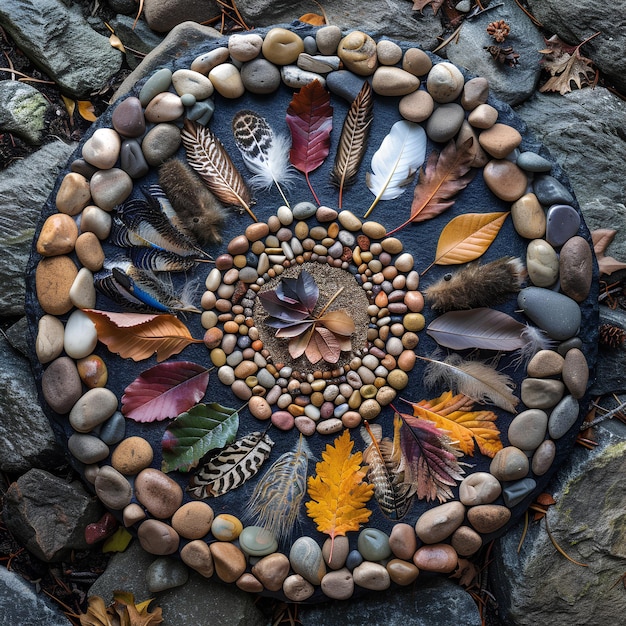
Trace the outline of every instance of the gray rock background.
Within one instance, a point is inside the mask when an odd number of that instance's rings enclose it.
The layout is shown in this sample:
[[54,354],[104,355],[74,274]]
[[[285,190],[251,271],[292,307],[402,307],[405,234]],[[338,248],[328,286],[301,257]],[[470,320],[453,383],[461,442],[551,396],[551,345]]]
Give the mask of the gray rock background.
[[[626,168],[625,101],[607,88],[586,89],[563,96],[537,93],[540,72],[537,49],[553,33],[574,45],[598,30],[603,32],[581,50],[597,64],[610,87],[626,91],[624,3],[562,2],[555,0],[529,0],[530,11],[544,24],[545,32],[537,29],[512,0],[504,0],[503,6],[465,22],[456,41],[439,52],[471,72],[488,77],[496,95],[510,104],[568,173],[589,228],[614,228],[619,232],[607,253],[626,262],[625,194]],[[548,622],[555,625],[619,623],[623,615],[625,595],[621,584],[611,587],[625,571],[626,547],[623,493],[625,430],[621,424],[608,423],[596,429],[600,447],[592,452],[579,448],[549,488],[558,502],[548,513],[549,525],[563,549],[590,567],[573,566],[554,550],[542,523],[533,524],[519,557],[516,550],[522,528],[515,528],[495,544],[490,589],[497,590],[498,612],[507,626]],[[75,508],[79,525],[67,531],[67,545],[83,523],[96,520],[102,511],[87,507],[90,496],[81,484],[72,484],[71,496],[53,473],[62,459],[47,421],[40,409],[25,357],[20,352],[28,343],[23,320],[24,271],[39,211],[75,144],[54,140],[0,172],[0,321],[7,337],[0,344],[0,470],[36,493],[36,482],[47,485]],[[97,3],[127,47],[127,72],[136,68],[142,56],[163,42],[131,80],[153,69],[161,54],[176,54],[180,46],[193,46],[196,37],[217,36],[217,31],[184,22],[188,19],[202,20],[218,14],[212,3],[189,0],[145,0],[144,17],[133,31],[135,0],[3,0],[0,9],[0,24],[22,49],[72,97],[88,97],[114,78],[122,62],[122,53],[110,47],[102,15],[91,11]],[[385,599],[377,596],[343,608],[317,607],[301,611],[303,624],[388,622],[391,611],[399,623],[426,625],[480,623],[474,601],[454,582],[437,579],[433,587],[420,587]],[[323,6],[331,23],[413,42],[431,50],[451,32],[428,5],[421,14],[411,10],[411,0],[329,0]],[[193,574],[186,585],[156,594],[169,625],[192,626],[210,622],[221,626],[262,624],[268,621],[248,595]],[[70,623],[29,585],[0,568],[0,624]],[[150,596],[144,576],[153,559],[133,544],[126,552],[117,554],[90,592],[111,600],[112,591],[121,586],[133,591],[139,600]],[[310,1],[240,0],[237,4],[248,25],[260,26],[288,22],[307,12],[320,12]],[[484,52],[486,23],[497,18],[511,20],[511,42],[520,54],[521,68],[501,68]],[[594,388],[601,395],[625,390],[626,353],[620,349],[602,352]],[[0,114],[0,133],[14,133],[36,143],[43,139],[35,114],[21,118],[4,109]],[[34,517],[52,526],[54,504],[41,495],[41,516],[16,505],[20,499],[11,496],[10,511],[16,527]],[[0,73],[0,95],[20,91],[34,98],[34,113],[42,104],[29,86],[18,87]],[[602,312],[601,318],[626,328],[626,317],[621,310]],[[48,558],[44,541],[30,549]],[[165,31],[180,23],[165,40]]]

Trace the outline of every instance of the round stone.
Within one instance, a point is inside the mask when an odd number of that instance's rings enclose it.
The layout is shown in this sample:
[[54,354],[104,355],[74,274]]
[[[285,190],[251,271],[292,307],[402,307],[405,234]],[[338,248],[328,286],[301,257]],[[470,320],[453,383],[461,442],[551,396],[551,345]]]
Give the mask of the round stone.
[[439,543],[451,535],[463,522],[465,515],[465,506],[460,502],[455,501],[442,504],[431,509],[422,514],[418,519],[415,526],[415,531],[418,538],[423,542],[429,544],[434,544]]
[[146,468],[139,473],[135,480],[135,496],[140,503],[153,515],[158,518],[170,518],[182,503],[183,495],[182,489],[178,483],[163,472],[153,468]]
[[276,538],[269,532],[263,528],[258,526],[248,526],[243,529],[238,538],[240,547],[243,552],[251,556],[265,556],[274,552],[278,549],[278,544]]
[[521,389],[521,397],[522,401],[528,408],[547,409],[556,405],[562,397],[565,389],[564,383],[558,380],[531,378],[527,378],[522,382]]
[[193,569],[206,578],[210,578],[214,573],[214,569],[213,560],[209,546],[204,540],[196,539],[185,544],[180,551],[181,560],[189,567]]
[[283,592],[287,598],[293,602],[303,602],[312,596],[315,591],[315,587],[299,574],[293,574],[286,578],[283,584]]
[[132,96],[127,98],[118,104],[112,114],[112,125],[117,132],[124,137],[140,137],[145,131],[145,119],[142,106],[140,100],[136,97]]
[[211,526],[211,531],[215,538],[224,542],[233,541],[238,538],[243,529],[243,526],[240,520],[235,516],[228,514],[220,514],[215,517]]
[[180,539],[175,530],[167,524],[158,520],[149,519],[142,522],[138,528],[137,535],[141,546],[146,552],[156,555],[167,555],[172,554],[177,551]]
[[387,563],[386,568],[392,582],[401,586],[406,586],[411,584],[416,580],[419,575],[419,570],[413,563],[399,559],[392,559]]
[[279,87],[281,80],[280,70],[272,63],[265,59],[258,58],[244,64],[241,69],[241,79],[246,90],[255,94],[266,94],[273,93]]
[[511,517],[511,513],[510,509],[504,506],[491,504],[486,504],[473,507],[468,510],[468,519],[474,529],[480,533],[487,534],[497,531],[505,525]]
[[91,195],[89,181],[82,175],[78,173],[69,172],[63,178],[55,199],[55,206],[59,212],[72,216],[78,215],[89,203],[91,199]]
[[347,600],[354,594],[354,581],[352,573],[346,568],[342,568],[336,571],[329,572],[321,579],[321,591],[328,597],[335,600]]
[[487,102],[489,94],[489,83],[487,79],[483,77],[476,77],[467,81],[464,85],[461,99],[461,103],[464,109],[468,111],[472,111],[483,104]]
[[231,57],[235,60],[241,62],[249,61],[255,58],[260,54],[263,43],[262,36],[255,34],[232,34],[228,40],[228,49]]
[[418,48],[408,48],[405,53],[402,62],[402,68],[407,71],[417,76],[424,76],[432,69],[432,61],[426,52]]
[[373,74],[378,65],[376,46],[376,42],[368,35],[361,31],[352,31],[339,42],[337,49],[337,53],[347,69],[360,76],[369,76]]
[[456,569],[458,562],[458,555],[452,546],[447,544],[434,544],[420,547],[415,553],[413,558],[413,562],[418,569],[431,572],[442,573],[451,573]]
[[313,585],[319,585],[326,572],[326,567],[319,544],[313,538],[304,536],[298,538],[292,545],[290,550],[289,557],[292,569]]
[[253,396],[250,398],[249,407],[250,413],[256,418],[262,420],[267,420],[271,418],[272,412],[271,407],[265,398],[258,396]]
[[553,247],[546,241],[542,239],[534,239],[527,245],[526,262],[529,277],[534,285],[540,287],[549,287],[555,283],[559,275],[559,258]]
[[274,553],[266,556],[258,561],[252,568],[252,573],[263,585],[267,589],[271,591],[278,591],[282,589],[283,584],[289,573],[290,567],[289,559],[283,553]]
[[[513,446],[507,446],[496,453],[490,465],[490,471],[499,481],[508,481],[517,480],[523,478],[528,474],[529,466],[528,458],[524,452],[518,448]],[[490,506],[488,505],[479,505],[482,506]]]
[[121,139],[118,133],[112,128],[98,128],[93,134],[84,144],[81,153],[84,160],[95,167],[103,170],[108,169],[114,166],[119,156],[121,147]]
[[534,193],[526,193],[511,205],[511,215],[516,232],[522,237],[529,239],[541,239],[545,236],[546,222],[545,212]]
[[[479,143],[483,149],[496,159],[504,159],[521,144],[522,138],[521,134],[514,128],[505,124],[497,123],[480,133],[479,138]],[[470,116],[475,114],[475,110]],[[472,123],[470,118],[470,124]]]
[[[487,104],[479,104],[468,116],[468,123],[475,128],[482,129],[487,129],[491,128],[495,125],[498,118],[498,110]],[[496,156],[491,151],[487,151],[494,156]],[[503,153],[500,149],[499,153]],[[504,156],[509,153],[505,153]],[[486,149],[485,146],[482,147]]]
[[482,546],[482,538],[477,532],[468,526],[460,526],[453,534],[451,538],[451,544],[452,546],[460,556],[466,557],[475,554]]
[[579,303],[584,301],[589,294],[592,282],[593,268],[593,262],[591,249],[585,238],[578,236],[573,236],[564,243],[559,256],[560,287],[563,293]]
[[506,160],[491,160],[484,166],[483,175],[485,182],[490,190],[499,198],[508,202],[514,202],[522,197],[526,191],[528,182],[527,175],[516,165],[510,161]]
[[144,137],[141,144],[142,151],[147,162],[150,166],[157,167],[175,154],[179,147],[181,142],[180,130],[177,126],[167,123],[162,123],[154,126]]
[[266,34],[263,42],[262,49],[263,56],[269,61],[278,65],[286,65],[295,63],[299,55],[304,52],[304,41],[295,33],[282,27],[276,27],[269,30]]
[[118,402],[117,397],[110,389],[102,388],[93,388],[84,393],[71,409],[69,416],[70,425],[78,432],[87,433],[106,421],[117,409]]
[[71,310],[73,306],[70,296],[70,290],[78,273],[78,270],[73,260],[69,256],[62,255],[53,257],[44,258],[38,263],[35,275],[35,287],[38,300],[41,307],[45,312],[55,316],[63,315]]
[[171,521],[172,527],[177,531],[179,535],[187,539],[199,539],[203,537],[210,531],[214,516],[213,510],[207,503],[199,501],[192,501],[181,506],[174,514]]
[[325,562],[331,570],[337,570],[344,567],[350,548],[349,541],[346,536],[337,536],[333,540],[329,538],[324,543],[322,547],[322,554]]
[[98,207],[92,205],[84,208],[81,217],[81,230],[83,235],[88,232],[92,233],[101,241],[107,238],[111,232],[112,219],[111,215]]
[[428,91],[436,103],[449,103],[455,100],[460,94],[464,85],[464,79],[462,74],[458,68],[451,63],[445,61],[434,65],[428,74],[426,85]]
[[554,247],[559,247],[577,234],[579,229],[581,220],[580,215],[572,206],[561,204],[556,204],[550,207],[546,215],[546,238]]
[[389,537],[383,532],[375,528],[365,528],[359,534],[357,546],[359,551],[366,560],[373,561],[381,561],[387,558],[391,555],[391,549],[389,543]]
[[402,97],[399,103],[399,113],[407,120],[418,123],[425,121],[431,116],[434,108],[434,101],[431,95],[422,88]]
[[372,87],[375,93],[384,96],[404,96],[414,92],[420,87],[420,80],[416,76],[397,67],[380,66],[375,70],[372,80]]
[[246,559],[244,553],[232,543],[220,541],[210,543],[210,549],[216,573],[220,580],[227,583],[233,583],[246,571]]
[[464,120],[464,110],[458,103],[446,103],[438,106],[433,112],[426,122],[425,129],[428,136],[432,141],[444,143],[453,138],[459,131]]
[[538,378],[544,378],[556,376],[560,376],[562,372],[564,363],[564,358],[559,353],[552,350],[539,350],[532,358],[529,362],[527,368],[527,372],[528,376]]
[[132,436],[120,442],[114,451],[111,457],[111,465],[122,474],[129,475],[133,475],[150,466],[153,459],[153,449],[149,442],[144,438],[137,436]]
[[90,435],[75,432],[68,439],[68,449],[72,456],[80,462],[88,465],[97,463],[105,459],[109,454],[109,447],[97,437]]
[[133,187],[133,183],[131,178],[124,170],[117,168],[110,168],[112,169],[98,171],[91,178],[90,185],[91,195],[94,203],[100,208],[106,211],[110,211],[117,205],[126,200],[132,191]]
[[377,43],[377,55],[379,62],[383,65],[387,65],[391,66],[396,64],[402,60],[403,53],[401,47],[396,43],[390,40],[382,40]]
[[366,561],[353,570],[352,575],[355,584],[363,588],[371,590],[380,591],[384,590],[390,587],[391,581],[389,573],[383,565]]
[[473,506],[481,504],[487,504],[496,500],[501,495],[501,485],[497,478],[492,474],[485,472],[474,472],[463,479],[459,488],[459,496],[461,503],[467,506]]
[[514,446],[522,450],[535,450],[541,443],[545,437],[548,421],[548,417],[546,413],[539,409],[529,409],[516,416],[509,426],[508,433],[509,443]]
[[342,37],[341,29],[335,25],[329,25],[321,28],[316,32],[315,38],[318,50],[324,55],[334,54]]
[[75,221],[69,215],[62,213],[57,213],[48,217],[44,222],[37,240],[36,249],[39,254],[46,257],[71,253],[74,249],[78,236],[78,228]]
[[158,94],[150,101],[145,110],[145,117],[147,121],[154,123],[172,122],[181,117],[184,112],[184,106],[179,96],[170,92],[164,92]]
[[84,232],[77,237],[75,245],[75,249],[78,259],[83,266],[93,272],[100,270],[103,267],[105,256],[102,246],[97,236],[94,232]]
[[132,495],[132,487],[126,478],[119,472],[109,465],[103,465],[98,471],[94,485],[96,495],[107,508],[115,510],[121,510],[131,503]]

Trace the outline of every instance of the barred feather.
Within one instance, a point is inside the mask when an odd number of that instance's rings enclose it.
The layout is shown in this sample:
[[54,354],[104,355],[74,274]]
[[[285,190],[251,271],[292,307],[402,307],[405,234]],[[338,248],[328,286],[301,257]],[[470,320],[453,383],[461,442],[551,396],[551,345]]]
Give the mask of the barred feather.
[[154,272],[185,272],[194,268],[197,264],[197,260],[190,257],[183,257],[173,253],[153,248],[131,247],[128,252],[131,261],[137,268]]
[[98,292],[99,292],[116,304],[124,311],[136,313],[155,313],[154,309],[138,298],[128,290],[127,286],[117,281],[110,269],[105,269],[94,274],[94,285]]
[[194,497],[200,499],[211,497],[218,497],[230,491],[239,487],[258,473],[261,467],[270,455],[274,442],[268,435],[260,432],[254,432],[238,440],[226,447],[192,476],[187,491]]
[[186,150],[188,163],[200,176],[211,192],[224,204],[240,207],[247,211],[254,221],[258,221],[251,209],[251,194],[240,173],[233,163],[230,157],[219,140],[208,127],[186,120],[181,134],[182,142]]
[[280,456],[272,465],[256,485],[244,515],[245,519],[254,520],[256,525],[260,526],[274,536],[279,542],[288,540],[293,530],[299,511],[301,502],[306,492],[306,487],[308,460],[311,454],[307,443],[301,435],[296,449]]

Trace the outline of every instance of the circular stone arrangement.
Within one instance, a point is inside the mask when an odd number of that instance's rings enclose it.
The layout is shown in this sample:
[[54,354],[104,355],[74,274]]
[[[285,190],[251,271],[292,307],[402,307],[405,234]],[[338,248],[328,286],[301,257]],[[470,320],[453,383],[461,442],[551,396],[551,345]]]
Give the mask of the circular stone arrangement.
[[[346,599],[365,591],[412,584],[422,572],[449,574],[521,515],[572,446],[583,412],[597,324],[590,237],[558,168],[506,107],[491,97],[484,78],[466,79],[461,71],[410,44],[374,39],[358,31],[346,34],[332,26],[316,29],[300,24],[214,39],[152,74],[127,97],[113,104],[88,134],[56,186],[43,213],[29,267],[27,305],[44,405],[56,434],[100,499],[153,555],[177,554],[190,568],[244,589],[295,601]],[[256,485],[272,463],[299,448],[306,435],[309,488],[331,446],[341,446],[347,435],[355,458],[367,447],[359,427],[365,422],[381,425],[384,437],[394,436],[394,411],[445,392],[424,387],[422,357],[431,357],[438,345],[423,329],[437,316],[421,292],[420,273],[431,265],[441,230],[454,216],[511,211],[484,260],[519,255],[527,267],[529,284],[496,308],[527,324],[531,336],[544,334],[552,341],[516,370],[512,354],[501,356],[497,367],[515,379],[523,408],[517,415],[491,405],[502,449],[455,456],[462,464],[448,495],[416,498],[399,520],[383,514],[375,498],[368,499],[366,517],[357,528],[330,540],[307,515],[308,494],[295,514],[290,538],[275,537],[249,516],[248,505]],[[303,176],[287,193],[292,205],[287,207],[274,187],[256,194],[257,223],[232,210],[223,224],[223,246],[214,231],[203,251],[215,259],[211,270],[193,258],[184,270],[164,274],[178,292],[204,284],[204,291],[183,299],[177,321],[191,331],[184,351],[124,358],[126,329],[145,317],[118,317],[119,330],[96,329],[92,309],[103,319],[123,311],[108,285],[125,285],[124,272],[110,273],[125,252],[132,256],[142,241],[122,236],[124,206],[166,207],[163,193],[153,187],[161,164],[171,158],[186,161],[180,138],[183,121],[211,128],[245,178],[251,178],[234,144],[230,127],[233,115],[241,109],[254,109],[283,134],[285,111],[295,91],[316,79],[332,93],[334,127],[328,160],[309,176],[323,203],[312,203]],[[206,394],[198,401],[225,406],[226,416],[240,413],[236,440],[254,436],[264,459],[258,474],[222,495],[194,501],[187,486],[192,472],[163,471],[165,421],[135,421],[122,414],[124,392],[157,361],[210,377]],[[390,236],[386,235],[409,217],[415,180],[399,198],[378,203],[372,221],[359,218],[374,199],[365,185],[365,173],[384,136],[399,118],[423,125],[431,152],[472,140],[473,167],[478,173],[444,213]],[[291,359],[285,344],[266,323],[259,295],[304,270],[311,274],[327,298],[344,287],[333,306],[352,315],[356,329],[335,363],[309,363],[305,358]],[[356,183],[343,191],[343,207],[328,179],[343,119],[366,79],[376,94],[369,141]],[[434,265],[421,281],[427,286],[459,268]],[[225,446],[224,442],[211,451],[211,459]]]

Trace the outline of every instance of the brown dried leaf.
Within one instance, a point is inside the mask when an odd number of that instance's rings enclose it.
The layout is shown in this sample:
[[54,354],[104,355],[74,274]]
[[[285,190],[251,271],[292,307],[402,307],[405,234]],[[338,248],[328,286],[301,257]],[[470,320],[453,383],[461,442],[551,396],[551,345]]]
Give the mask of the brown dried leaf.
[[423,14],[423,9],[429,4],[432,8],[435,16],[443,4],[444,0],[413,0],[413,5],[412,10],[419,11]]
[[538,91],[542,92],[558,92],[562,95],[571,92],[571,81],[575,83],[579,89],[591,83],[595,76],[595,71],[591,66],[593,62],[588,58],[580,54],[580,47],[589,39],[575,47],[567,45],[555,35],[546,41],[548,48],[540,51],[545,56],[542,60],[543,66],[552,76]]
[[619,262],[614,258],[604,254],[606,250],[612,241],[617,231],[612,229],[597,229],[591,232],[591,235],[594,246],[594,251],[597,258],[600,274],[605,274],[609,275],[618,270],[626,269],[626,263]]

